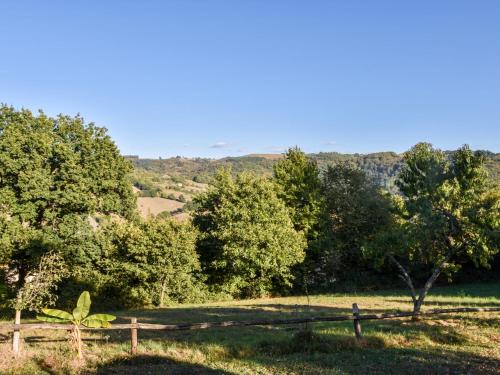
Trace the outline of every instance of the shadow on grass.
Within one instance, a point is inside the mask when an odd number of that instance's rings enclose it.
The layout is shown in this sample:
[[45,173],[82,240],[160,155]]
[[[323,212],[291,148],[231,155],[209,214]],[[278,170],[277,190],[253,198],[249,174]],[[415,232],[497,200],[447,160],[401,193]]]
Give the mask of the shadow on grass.
[[[213,306],[207,307],[185,308],[163,308],[151,309],[131,310],[124,314],[120,311],[115,314],[118,318],[117,322],[129,322],[131,317],[137,317],[140,322],[167,324],[187,323],[216,322],[230,320],[249,320],[272,319],[281,319],[298,317],[317,316],[345,315],[350,313],[349,309],[325,306],[305,305],[265,304],[256,304],[237,307]],[[386,310],[369,310],[373,312],[381,312]]]
[[138,355],[136,356],[119,358],[101,365],[95,371],[88,374],[104,375],[113,374],[127,375],[138,374],[142,375],[185,374],[232,374],[228,372],[220,370],[215,370],[205,366],[180,362],[158,355]]
[[[271,373],[329,374],[334,373],[365,374],[470,374],[497,374],[500,363],[496,360],[465,351],[437,350],[431,347],[427,349],[420,348],[388,346],[384,339],[374,336],[367,336],[360,341],[346,335],[317,333],[307,330],[285,337],[267,336],[258,340],[252,349],[240,347],[235,342],[225,342],[219,338],[203,340],[207,345],[219,344],[227,349],[224,353],[224,362],[234,359],[243,360],[248,364],[252,363],[269,368]],[[207,366],[176,361],[159,355],[141,355],[134,357],[127,356],[100,365],[92,374],[230,374],[231,372],[213,369]],[[419,323],[411,329],[425,331],[429,330]],[[447,338],[447,343],[456,339],[452,335]],[[440,329],[434,329],[437,334]],[[457,342],[461,342],[461,337]]]
[[[454,322],[442,322],[432,319],[423,319],[417,322],[401,320],[362,321],[365,338],[360,341],[355,340],[351,321],[341,322],[319,322],[307,327],[314,327],[314,332],[304,330],[305,325],[255,326],[220,328],[186,331],[139,331],[139,345],[146,351],[159,345],[163,348],[173,347],[194,348],[205,351],[217,361],[217,353],[210,353],[210,348],[217,347],[221,354],[220,360],[242,359],[295,374],[297,367],[301,369],[298,373],[331,373],[337,371],[351,373],[373,373],[396,374],[415,373],[434,374],[447,373],[494,374],[500,366],[497,361],[461,350],[461,346],[467,344],[467,337],[453,326]],[[248,306],[237,308],[210,307],[195,309],[146,310],[131,312],[131,316],[140,316],[140,321],[145,321],[148,316],[153,321],[169,322],[196,321],[247,320],[289,318],[300,316],[313,316],[346,314],[346,309],[321,306],[285,306],[276,304]],[[486,327],[498,327],[499,318],[469,318],[471,325],[482,321]],[[124,342],[129,340],[129,332],[114,332],[110,334],[110,342]],[[421,340],[444,346],[436,350],[416,347],[411,343]],[[364,313],[374,313],[382,310],[368,309]],[[403,340],[401,346],[396,340]],[[449,350],[449,345],[456,348]]]
[[[435,301],[431,300],[425,300],[423,307],[431,307],[429,306],[452,308],[453,306],[458,307],[500,307],[500,302],[473,302],[469,301],[465,302],[446,300]],[[397,303],[406,303],[410,306],[411,299],[406,300],[402,299],[394,298],[390,298],[386,301]]]

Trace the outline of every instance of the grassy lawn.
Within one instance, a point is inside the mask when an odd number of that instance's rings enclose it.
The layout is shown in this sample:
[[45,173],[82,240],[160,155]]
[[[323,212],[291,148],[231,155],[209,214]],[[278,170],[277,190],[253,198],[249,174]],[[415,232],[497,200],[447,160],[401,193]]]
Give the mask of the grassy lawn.
[[[23,333],[22,357],[14,362],[10,356],[10,337],[0,334],[0,374],[261,374],[403,374],[407,373],[430,374],[500,374],[500,313],[469,313],[444,316],[440,319],[425,318],[416,323],[406,319],[361,322],[365,339],[359,343],[355,340],[351,322],[316,323],[308,326],[240,327],[174,332],[139,331],[139,354],[134,357],[129,356],[129,331],[85,332],[85,362],[78,363],[69,349],[66,332],[44,331],[27,331]],[[352,302],[358,303],[362,313],[386,312],[411,309],[408,294],[403,290],[370,293],[321,295],[310,297],[309,304],[306,297],[291,297],[179,306],[162,309],[149,309],[115,312],[122,322],[135,315],[140,322],[169,323],[264,319],[342,314],[350,313]],[[440,307],[500,307],[500,283],[489,283],[438,288],[433,289],[425,304],[425,310]]]

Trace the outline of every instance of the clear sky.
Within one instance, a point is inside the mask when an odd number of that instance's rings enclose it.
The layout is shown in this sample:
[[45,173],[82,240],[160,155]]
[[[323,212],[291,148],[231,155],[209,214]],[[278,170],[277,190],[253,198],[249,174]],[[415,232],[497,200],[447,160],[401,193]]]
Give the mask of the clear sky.
[[429,141],[441,148],[452,149],[468,142],[472,147],[500,152],[500,1],[443,1],[230,0],[128,1],[46,1],[0,0],[0,102],[35,110],[42,107],[48,114],[81,114],[85,119],[107,127],[123,153],[146,157],[187,156],[219,156],[280,152],[288,146],[298,145],[308,152],[331,151],[364,153],[383,150],[404,151],[418,141]]

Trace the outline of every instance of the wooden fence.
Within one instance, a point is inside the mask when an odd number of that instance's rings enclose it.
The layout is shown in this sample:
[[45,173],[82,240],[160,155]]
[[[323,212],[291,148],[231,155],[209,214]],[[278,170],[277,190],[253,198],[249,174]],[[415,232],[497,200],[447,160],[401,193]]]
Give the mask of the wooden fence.
[[[367,320],[391,319],[396,318],[434,315],[456,313],[493,312],[500,312],[500,307],[482,308],[465,308],[437,309],[420,312],[417,316],[412,312],[403,312],[372,314],[360,314],[358,306],[355,302],[352,308],[352,315],[327,316],[286,319],[257,320],[249,321],[232,321],[176,324],[161,324],[139,323],[136,318],[131,318],[130,324],[114,324],[110,327],[106,328],[91,328],[81,327],[82,330],[94,331],[101,330],[130,330],[131,346],[131,354],[136,354],[138,345],[137,330],[149,330],[172,331],[216,328],[244,326],[283,325],[307,323],[322,322],[326,322],[353,321],[353,325],[356,338],[362,339],[361,325],[361,321]],[[70,331],[73,329],[71,324],[32,323],[22,324],[7,324],[0,324],[0,331],[13,331],[13,337],[19,336],[21,330],[36,330],[40,329],[55,330],[65,330]],[[19,349],[13,344],[13,351],[16,356]]]

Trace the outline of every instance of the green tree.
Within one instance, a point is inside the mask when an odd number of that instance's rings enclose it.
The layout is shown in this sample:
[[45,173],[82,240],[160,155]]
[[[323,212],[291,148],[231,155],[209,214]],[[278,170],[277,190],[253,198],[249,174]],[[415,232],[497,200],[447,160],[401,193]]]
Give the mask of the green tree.
[[296,230],[304,232],[309,239],[315,236],[315,226],[317,222],[320,205],[320,184],[318,167],[315,161],[308,158],[305,153],[297,147],[288,150],[283,159],[277,162],[274,166],[274,178],[279,188],[278,195],[286,204],[291,209],[293,222]]
[[121,155],[104,128],[97,127],[93,124],[86,124],[82,118],[60,115],[54,118],[46,116],[42,111],[37,116],[26,110],[19,110],[3,105],[0,108],[0,214],[1,242],[0,257],[12,274],[16,275],[17,283],[9,283],[16,289],[22,288],[27,275],[39,266],[39,258],[49,251],[59,252],[67,261],[71,256],[66,251],[81,244],[80,230],[68,231],[69,226],[75,229],[81,228],[80,224],[88,225],[89,217],[98,213],[103,215],[116,214],[130,219],[135,213],[135,199],[128,176],[131,166]]
[[385,226],[390,219],[390,202],[386,194],[382,193],[376,183],[365,172],[349,163],[346,162],[327,167],[322,176],[321,185],[321,191],[323,202],[320,218],[320,235],[315,243],[315,252],[313,261],[316,283],[327,287],[334,281],[339,281],[345,284],[350,283],[357,284],[365,279],[370,266],[363,258],[362,249],[363,243],[369,239],[379,230]]
[[112,286],[123,302],[129,306],[136,306],[152,304],[160,306],[171,303],[194,301],[203,297],[204,289],[200,279],[200,265],[196,251],[197,230],[189,223],[181,223],[171,219],[159,220],[152,219],[138,224],[113,222],[103,225],[99,232],[99,236],[104,258],[101,264],[104,273],[110,276],[103,281],[107,287]]
[[204,269],[209,276],[209,283],[222,287],[223,291],[238,297],[261,296],[290,285],[293,278],[291,267],[301,262],[304,257],[304,249],[306,244],[303,233],[295,230],[287,209],[282,200],[277,197],[275,184],[270,180],[245,173],[237,175],[234,180],[228,170],[221,170],[216,176],[212,185],[207,192],[196,199],[198,207],[194,215],[194,222],[202,234],[198,248]]
[[[460,260],[468,256],[478,266],[487,267],[491,259],[499,250],[500,210],[500,197],[498,191],[488,190],[487,176],[484,167],[485,156],[480,152],[472,152],[468,146],[464,146],[448,156],[426,143],[419,143],[404,155],[404,163],[397,183],[403,197],[394,198],[397,211],[393,223],[368,248],[369,253],[383,259],[388,259],[397,266],[401,277],[406,283],[411,291],[415,314],[418,314],[428,292],[441,273],[445,272],[449,277],[460,268]],[[412,270],[432,269],[423,286],[418,290],[415,286]]]

